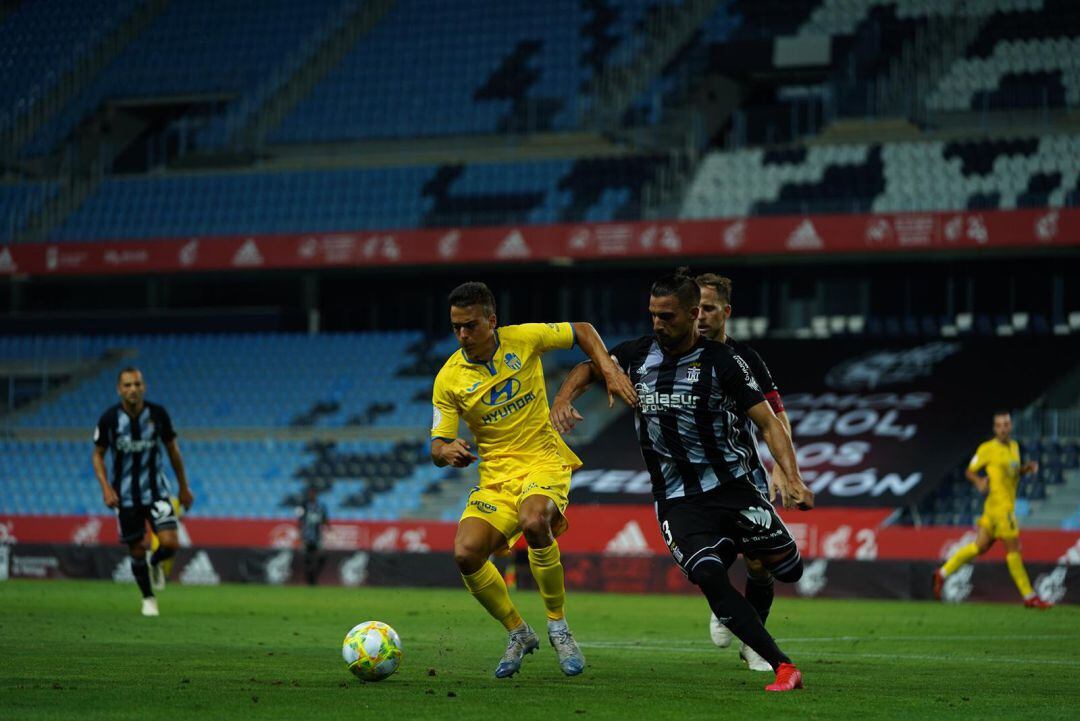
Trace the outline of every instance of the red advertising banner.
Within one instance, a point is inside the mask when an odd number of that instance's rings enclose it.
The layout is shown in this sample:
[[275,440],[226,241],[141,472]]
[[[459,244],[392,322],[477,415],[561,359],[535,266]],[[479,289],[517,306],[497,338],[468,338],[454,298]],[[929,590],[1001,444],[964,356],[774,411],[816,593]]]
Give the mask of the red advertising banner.
[[[809,512],[783,511],[785,522],[805,557],[838,560],[939,560],[949,555],[954,548],[974,540],[974,529],[951,526],[926,527],[882,526],[893,509],[857,509],[827,508]],[[563,552],[625,557],[668,555],[651,507],[642,505],[582,505],[569,508],[570,530],[559,540]],[[419,553],[452,552],[456,523],[405,520],[369,522],[332,522],[323,540],[327,550]],[[0,545],[56,543],[90,546],[118,544],[116,521],[112,516],[0,516]],[[185,546],[227,548],[295,548],[300,545],[297,524],[289,519],[211,519],[194,517],[183,520]],[[1024,560],[1034,562],[1080,565],[1080,533],[1055,530],[1023,530]],[[999,543],[981,560],[1002,561],[1005,557]]]
[[492,262],[558,262],[562,260],[590,260],[774,255],[1058,247],[1080,246],[1080,209],[1025,209],[1021,210],[757,217],[744,219],[510,226],[238,236],[196,236],[125,241],[0,245],[0,276],[26,275],[125,274],[129,273],[466,264]]

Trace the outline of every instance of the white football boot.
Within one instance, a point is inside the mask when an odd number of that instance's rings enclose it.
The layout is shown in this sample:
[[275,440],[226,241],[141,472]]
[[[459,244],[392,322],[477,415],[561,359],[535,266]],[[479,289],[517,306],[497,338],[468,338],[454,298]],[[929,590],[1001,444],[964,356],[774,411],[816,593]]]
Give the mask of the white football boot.
[[740,651],[740,658],[747,663],[750,671],[771,672],[774,670],[768,662],[755,651],[745,643],[742,643]]
[[159,617],[159,611],[156,597],[143,598],[141,612],[143,616],[152,617]]
[[724,625],[720,623],[715,614],[711,614],[709,626],[711,640],[717,646],[721,648],[726,648],[730,646],[734,637],[730,630]]

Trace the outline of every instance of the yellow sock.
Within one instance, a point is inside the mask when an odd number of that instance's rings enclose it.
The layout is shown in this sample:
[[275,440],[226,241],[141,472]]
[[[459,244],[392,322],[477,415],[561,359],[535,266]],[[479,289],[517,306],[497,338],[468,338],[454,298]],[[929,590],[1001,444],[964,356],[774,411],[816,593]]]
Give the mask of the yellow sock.
[[507,630],[512,630],[520,626],[524,622],[510,598],[507,587],[502,576],[491,561],[487,561],[478,571],[472,574],[462,576],[465,584],[469,591],[494,618],[502,623]]
[[547,611],[548,620],[559,620],[565,617],[564,609],[565,601],[564,572],[561,562],[561,556],[557,542],[553,542],[549,547],[537,549],[529,548],[528,552],[530,567]]
[[1006,561],[1009,572],[1014,582],[1021,594],[1025,599],[1035,595],[1027,573],[1022,561],[1021,554],[1016,551],[1006,553]]
[[946,562],[941,568],[942,573],[946,578],[966,563],[978,555],[978,547],[972,542],[958,549]]

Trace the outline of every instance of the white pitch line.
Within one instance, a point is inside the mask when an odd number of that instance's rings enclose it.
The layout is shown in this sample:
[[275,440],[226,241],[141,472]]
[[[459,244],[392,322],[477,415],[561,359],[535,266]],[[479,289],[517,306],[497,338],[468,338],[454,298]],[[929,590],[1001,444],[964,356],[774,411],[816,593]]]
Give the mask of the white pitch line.
[[[804,651],[804,653],[833,658],[852,658],[893,660],[898,659],[924,661],[935,661],[968,664],[972,663],[971,657],[956,657],[920,654],[844,652],[828,651]],[[718,649],[704,646],[637,644],[630,642],[616,642],[595,641],[578,643],[587,648],[622,650],[716,654]],[[1005,657],[990,657],[980,656],[978,661],[982,663],[986,662],[1016,664],[1026,664],[1080,667],[1080,661],[1049,659]],[[984,637],[990,641],[1001,637]],[[815,641],[828,640],[818,637]]]

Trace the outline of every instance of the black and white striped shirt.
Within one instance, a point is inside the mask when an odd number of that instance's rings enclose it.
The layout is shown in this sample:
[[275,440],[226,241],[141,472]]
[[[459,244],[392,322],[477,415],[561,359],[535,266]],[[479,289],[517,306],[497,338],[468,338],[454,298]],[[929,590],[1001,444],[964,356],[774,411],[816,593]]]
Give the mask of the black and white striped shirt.
[[611,352],[633,383],[640,402],[634,418],[642,457],[651,477],[654,498],[658,501],[703,493],[733,479],[751,474],[761,466],[746,410],[766,400],[747,363],[728,346],[702,338],[686,353],[676,356],[666,354],[651,335],[617,345]]
[[176,436],[171,420],[164,407],[146,401],[137,419],[127,414],[120,403],[104,412],[95,429],[93,442],[99,447],[111,449],[113,465],[110,481],[119,498],[121,507],[152,506],[158,499],[168,499],[170,491],[165,471],[161,444],[171,442]]

